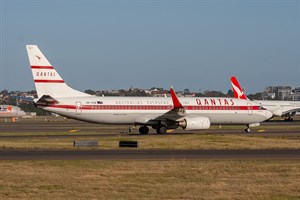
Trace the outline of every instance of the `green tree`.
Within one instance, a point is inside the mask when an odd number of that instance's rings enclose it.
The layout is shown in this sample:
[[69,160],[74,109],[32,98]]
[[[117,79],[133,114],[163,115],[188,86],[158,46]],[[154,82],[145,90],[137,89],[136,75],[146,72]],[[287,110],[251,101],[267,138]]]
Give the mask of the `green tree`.
[[91,95],[95,95],[96,93],[94,90],[88,89],[84,91],[86,93]]
[[230,88],[227,93],[227,96],[230,97],[234,97],[234,94],[232,90]]
[[5,95],[9,94],[8,90],[2,90],[0,93],[1,94]]

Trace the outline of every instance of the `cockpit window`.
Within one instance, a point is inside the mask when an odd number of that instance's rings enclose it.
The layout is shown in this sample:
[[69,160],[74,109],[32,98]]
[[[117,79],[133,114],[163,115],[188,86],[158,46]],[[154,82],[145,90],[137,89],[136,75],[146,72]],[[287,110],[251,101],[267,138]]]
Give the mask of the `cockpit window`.
[[266,110],[263,106],[259,106],[259,110]]

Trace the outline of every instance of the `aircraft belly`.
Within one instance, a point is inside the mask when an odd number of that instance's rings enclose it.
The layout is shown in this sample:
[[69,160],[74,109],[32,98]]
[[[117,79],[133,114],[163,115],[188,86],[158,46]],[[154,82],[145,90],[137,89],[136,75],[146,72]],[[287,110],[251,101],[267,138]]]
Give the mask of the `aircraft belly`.
[[215,113],[210,112],[194,113],[188,113],[191,115],[199,116],[208,117],[212,125],[213,124],[249,124],[254,123],[260,121],[260,122],[265,120],[265,118],[261,115],[255,114],[249,115],[247,112],[243,113],[238,113],[234,111],[230,113],[229,114],[227,110],[226,114],[225,112]]
[[[165,111],[138,111],[133,112],[123,111],[118,112],[114,111],[99,112],[95,111],[82,111],[76,113],[74,109],[61,109],[49,108],[48,111],[56,113],[63,116],[89,122],[109,124],[130,124],[139,123],[143,124],[152,119],[155,119],[154,115],[157,117],[164,114]],[[192,111],[194,112],[188,112],[187,115],[200,116],[204,117],[208,117],[212,125],[213,124],[249,124],[264,121],[265,119],[263,115],[254,113],[250,115],[248,112],[240,113],[233,111],[229,113],[228,111],[224,112],[198,112]]]
[[121,114],[103,113],[96,113],[86,114],[84,113],[80,115],[74,115],[74,118],[85,121],[90,121],[95,123],[114,124],[134,124],[135,120],[137,116],[134,114]]

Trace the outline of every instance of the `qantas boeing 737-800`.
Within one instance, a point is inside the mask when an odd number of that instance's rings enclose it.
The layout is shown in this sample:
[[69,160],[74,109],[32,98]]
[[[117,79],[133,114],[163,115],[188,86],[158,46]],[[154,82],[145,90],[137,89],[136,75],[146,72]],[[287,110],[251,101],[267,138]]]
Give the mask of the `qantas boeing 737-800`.
[[[300,112],[300,101],[287,101],[269,100],[253,100],[253,102],[260,104],[260,105],[268,110],[273,113],[274,116],[285,117],[286,122],[287,121],[293,121],[292,116],[293,116],[298,112]],[[249,100],[247,97],[244,93],[236,77],[232,76],[234,77],[231,77],[231,83],[233,88],[234,96],[235,98],[240,99]]]
[[256,126],[261,122],[269,119],[272,115],[270,112],[262,108],[257,104],[251,101],[231,98],[178,98],[172,88],[170,89],[171,97],[102,97],[94,96],[75,90],[68,86],[35,44],[26,46],[38,97],[34,101],[35,105],[49,111],[66,117],[89,122],[105,124],[117,124],[136,125],[140,126],[139,131],[142,134],[148,134],[150,126],[156,130],[158,134],[162,134],[166,133],[167,129],[175,129],[179,127],[190,130],[208,129],[211,124],[240,124],[247,125],[247,131],[250,131],[249,127]]

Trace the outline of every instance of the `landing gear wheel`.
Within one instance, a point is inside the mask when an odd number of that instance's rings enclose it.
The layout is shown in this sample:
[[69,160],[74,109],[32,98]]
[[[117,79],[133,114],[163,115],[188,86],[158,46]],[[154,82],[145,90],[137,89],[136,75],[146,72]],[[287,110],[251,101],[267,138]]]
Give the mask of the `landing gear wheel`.
[[148,134],[149,132],[149,128],[146,126],[141,126],[139,129],[140,134]]
[[167,132],[167,128],[164,126],[162,126],[156,129],[158,135],[159,134],[166,134]]
[[251,132],[250,128],[246,128],[245,131],[245,132],[250,133]]
[[288,117],[283,120],[285,121],[293,121],[293,118],[289,117]]

